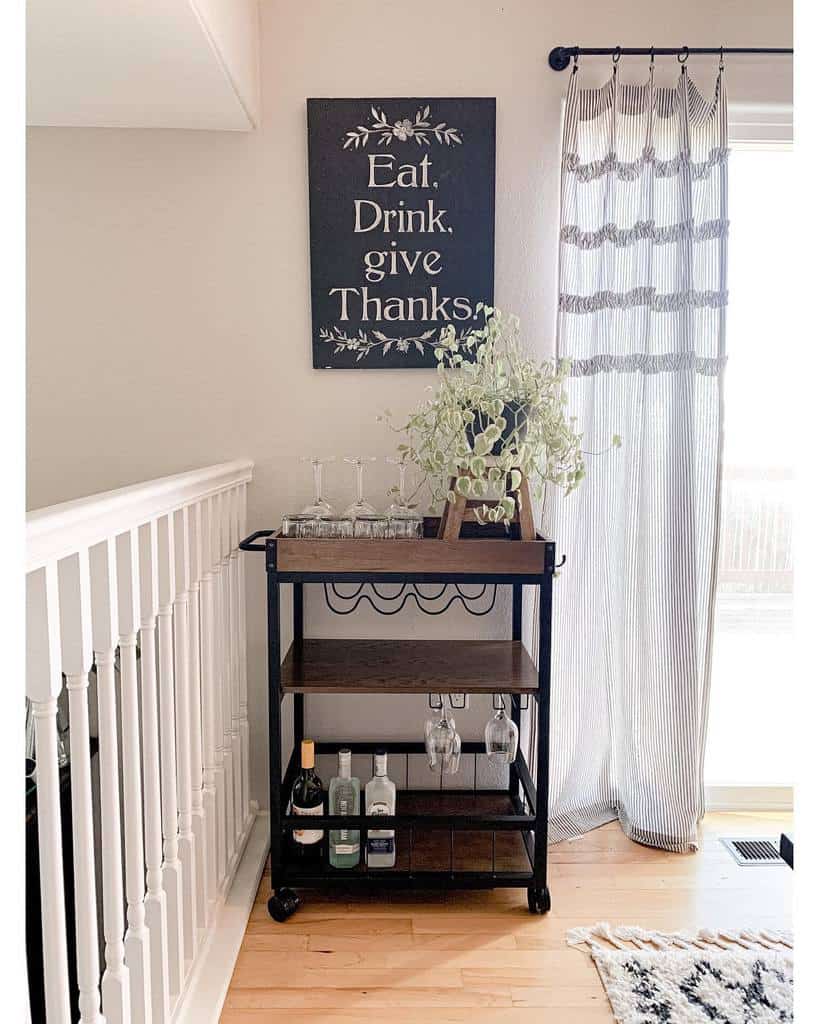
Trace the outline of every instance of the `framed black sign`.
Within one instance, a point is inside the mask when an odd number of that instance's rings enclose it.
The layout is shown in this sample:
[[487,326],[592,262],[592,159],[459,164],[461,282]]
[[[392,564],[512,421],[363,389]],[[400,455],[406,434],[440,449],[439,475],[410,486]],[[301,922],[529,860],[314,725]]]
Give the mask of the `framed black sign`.
[[495,98],[407,98],[403,99],[311,99],[307,100],[309,161],[313,366],[317,368],[418,368],[435,366],[434,348],[442,328],[451,324],[461,337],[478,321],[477,304],[494,302]]

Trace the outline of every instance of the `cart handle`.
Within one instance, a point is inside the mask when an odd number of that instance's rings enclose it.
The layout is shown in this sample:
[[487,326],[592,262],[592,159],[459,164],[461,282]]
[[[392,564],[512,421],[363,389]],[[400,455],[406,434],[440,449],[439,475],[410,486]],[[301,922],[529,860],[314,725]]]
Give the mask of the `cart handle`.
[[243,540],[239,542],[239,549],[246,551],[259,551],[264,552],[267,547],[263,544],[254,543],[258,538],[272,536],[276,531],[274,530],[257,530]]

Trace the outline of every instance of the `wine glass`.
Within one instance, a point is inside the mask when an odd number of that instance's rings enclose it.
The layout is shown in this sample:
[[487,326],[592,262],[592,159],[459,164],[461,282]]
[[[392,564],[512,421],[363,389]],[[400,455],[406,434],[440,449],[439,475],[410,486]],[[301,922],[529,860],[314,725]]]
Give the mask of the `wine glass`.
[[431,718],[426,721],[425,728],[425,745],[430,769],[434,770],[438,766],[442,759],[452,751],[452,732],[446,710],[446,699],[442,694],[439,698],[440,706],[434,705],[434,710],[440,710],[440,719]]
[[428,719],[425,726],[425,745],[430,769],[435,770],[439,765],[442,773],[454,774],[458,771],[461,752],[461,739],[455,728],[454,720],[449,717],[446,706],[446,696],[440,695],[440,704],[441,720]]
[[388,532],[390,520],[386,515],[369,515],[359,514],[353,520],[353,536],[357,538],[376,539],[384,539],[388,537]]
[[442,769],[444,773],[453,775],[458,773],[461,755],[461,738],[459,734],[455,729],[455,721],[451,720],[453,735],[452,749],[449,754],[445,756],[442,762]]
[[[496,766],[514,763],[517,754],[519,733],[516,723],[506,715],[504,699],[502,695],[494,695],[493,700],[493,707],[497,708],[495,715],[490,719],[485,728],[485,744],[487,756],[490,763]],[[496,701],[501,702],[498,709]]]
[[302,514],[314,516],[332,516],[334,512],[333,506],[322,496],[322,468],[324,464],[335,462],[335,457],[331,456],[323,459],[315,456],[303,457],[301,461],[310,463],[313,471],[313,502],[302,509]]
[[344,458],[345,463],[355,466],[357,494],[356,500],[345,510],[345,516],[354,518],[360,515],[375,515],[377,510],[365,500],[363,492],[363,472],[365,464],[375,462],[375,457],[356,456]]
[[397,466],[399,478],[397,493],[393,492],[395,496],[393,501],[386,510],[386,514],[392,518],[414,517],[416,514],[407,501],[405,491],[405,482],[407,466],[405,459],[401,457],[386,457],[385,461],[389,464]]

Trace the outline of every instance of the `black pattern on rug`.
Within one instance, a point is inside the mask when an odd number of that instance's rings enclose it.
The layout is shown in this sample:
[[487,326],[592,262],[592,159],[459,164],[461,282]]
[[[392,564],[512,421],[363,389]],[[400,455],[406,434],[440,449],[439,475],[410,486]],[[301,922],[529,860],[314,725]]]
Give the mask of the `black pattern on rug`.
[[587,929],[572,929],[567,936],[570,945],[588,945],[618,1024],[793,1024],[793,999],[792,940],[789,933],[769,931],[716,932],[705,930],[694,934],[650,932],[634,927],[613,928],[604,922]]

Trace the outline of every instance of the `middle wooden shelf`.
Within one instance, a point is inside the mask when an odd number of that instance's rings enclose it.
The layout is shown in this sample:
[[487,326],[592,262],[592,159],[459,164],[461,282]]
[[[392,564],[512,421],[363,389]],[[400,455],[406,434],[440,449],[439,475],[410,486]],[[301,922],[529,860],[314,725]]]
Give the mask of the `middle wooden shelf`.
[[479,640],[305,639],[301,643],[292,645],[281,668],[281,688],[284,693],[488,693],[527,694],[538,692],[538,677],[535,665],[521,642],[509,640]]

